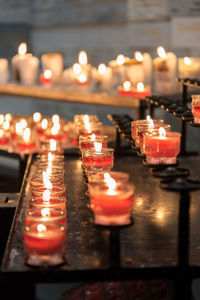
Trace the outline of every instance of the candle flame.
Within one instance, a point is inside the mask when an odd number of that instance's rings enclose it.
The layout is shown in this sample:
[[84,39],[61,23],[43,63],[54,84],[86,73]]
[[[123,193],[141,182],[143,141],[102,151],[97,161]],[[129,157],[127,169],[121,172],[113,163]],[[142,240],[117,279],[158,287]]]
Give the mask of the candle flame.
[[134,53],[134,55],[137,61],[142,62],[143,60],[143,56],[141,52],[137,51]]
[[107,68],[105,64],[101,63],[103,64],[100,64],[98,68],[98,72],[103,75],[104,74],[107,72]]
[[162,138],[166,137],[166,130],[162,127],[160,127],[159,130],[159,134],[160,138]]
[[94,148],[96,152],[101,152],[102,148],[102,143],[94,142]]
[[50,199],[50,193],[51,195],[50,190],[49,191],[48,189],[44,191],[43,194],[43,201],[49,201]]
[[5,120],[10,122],[12,119],[12,115],[9,113],[8,112],[5,116]]
[[52,117],[52,122],[55,123],[59,123],[60,119],[59,115],[58,114],[54,114]]
[[23,133],[23,138],[24,142],[27,142],[25,143],[29,142],[31,134],[31,132],[30,128],[26,128]]
[[4,122],[4,115],[2,114],[0,114],[0,124],[1,126]]
[[33,115],[33,119],[35,123],[39,122],[41,120],[41,116],[42,117],[40,112],[35,112]]
[[21,119],[20,123],[21,123],[23,129],[27,127],[27,121],[25,119]]
[[41,209],[41,215],[44,217],[51,216],[50,211],[50,209],[48,208],[45,208]]
[[184,63],[187,65],[191,65],[191,59],[188,57],[184,57]]
[[86,51],[80,51],[79,56],[79,64],[82,65],[87,65],[88,59],[87,60],[87,55]]
[[52,175],[52,171],[51,164],[49,164],[47,169],[46,167],[46,172],[50,177]]
[[142,82],[138,82],[137,85],[137,89],[139,92],[143,92],[144,90],[144,84]]
[[48,120],[47,119],[43,119],[41,125],[41,126],[43,130],[47,129],[48,125]]
[[113,178],[109,177],[106,179],[105,178],[106,185],[107,183],[108,189],[107,194],[110,195],[116,194],[115,193],[116,185],[117,185],[115,180]]
[[110,174],[106,172],[104,174],[104,179],[105,181],[109,179],[110,178],[111,178]]
[[151,119],[150,115],[147,115],[146,120],[149,122]]
[[93,133],[91,136],[91,141],[95,141],[96,137],[95,133],[94,135]]
[[51,129],[51,134],[53,135],[57,135],[60,129],[60,124],[58,123],[54,123],[53,127]]
[[84,123],[90,122],[89,121],[89,116],[88,115],[84,115],[83,118]]
[[162,58],[166,58],[166,54],[165,49],[161,46],[160,45],[157,49],[157,51],[158,55]]
[[49,174],[47,172],[43,171],[42,175],[43,173],[43,181],[45,188],[50,189],[52,189],[52,185],[51,182],[49,178]]
[[117,57],[116,61],[118,65],[123,65],[125,61],[125,59],[124,55],[120,54],[117,56]]
[[3,124],[3,128],[6,130],[9,130],[10,126],[10,122],[9,121],[5,121]]
[[85,83],[87,81],[87,77],[86,74],[81,73],[78,77],[79,82],[81,83]]
[[15,129],[17,134],[22,136],[23,134],[23,128],[20,122],[17,122],[15,126]]
[[0,138],[3,136],[4,132],[1,128],[0,131]]
[[76,74],[80,74],[82,70],[81,66],[79,65],[81,64],[75,63],[73,66],[73,72]]
[[48,229],[47,228],[44,224],[41,224],[37,225],[37,231],[40,232],[44,232]]
[[152,129],[154,128],[154,123],[152,119],[150,119],[149,124],[149,128]]
[[50,139],[50,151],[55,151],[56,150],[56,146],[57,144],[56,140],[52,139]]
[[160,211],[157,212],[156,217],[159,219],[163,219],[164,215],[164,212],[160,210]]
[[52,77],[52,71],[50,69],[46,69],[45,71],[44,69],[44,78],[47,79],[51,79]]
[[48,161],[51,162],[54,160],[55,156],[50,152],[48,154]]
[[18,54],[21,55],[25,55],[27,51],[27,47],[26,43],[21,43],[18,49]]
[[126,81],[123,83],[123,87],[125,91],[129,91],[131,87],[131,82],[130,81]]

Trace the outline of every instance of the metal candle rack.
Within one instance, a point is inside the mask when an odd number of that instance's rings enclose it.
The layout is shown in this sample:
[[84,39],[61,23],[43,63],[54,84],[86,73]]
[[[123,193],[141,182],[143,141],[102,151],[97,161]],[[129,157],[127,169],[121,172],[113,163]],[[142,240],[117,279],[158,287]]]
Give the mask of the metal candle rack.
[[[178,246],[178,278],[174,283],[174,299],[190,299],[191,293],[191,278],[188,274],[189,266],[189,243],[190,221],[189,211],[190,205],[190,192],[196,190],[200,189],[200,181],[198,181],[187,178],[190,174],[190,170],[183,168],[177,168],[178,162],[176,166],[160,165],[149,165],[145,163],[143,158],[143,164],[149,168],[152,175],[161,179],[160,186],[163,189],[180,193],[179,210]],[[187,90],[188,82],[186,88],[184,84],[183,91],[183,100],[181,104],[172,103],[167,99],[156,97],[157,96],[148,97],[147,100],[150,104],[149,110],[152,114],[154,106],[159,106],[173,113],[176,117],[181,117],[183,141],[182,145],[182,154],[188,154],[185,149],[186,135],[185,121],[185,116],[187,113],[187,121],[190,121],[192,126],[196,126],[192,123],[193,119],[191,115],[191,110],[185,107],[187,96]],[[111,120],[116,127],[119,135],[123,135],[130,144],[132,149],[138,152],[138,148],[136,147],[131,134],[131,118],[126,115],[108,115],[109,120]]]

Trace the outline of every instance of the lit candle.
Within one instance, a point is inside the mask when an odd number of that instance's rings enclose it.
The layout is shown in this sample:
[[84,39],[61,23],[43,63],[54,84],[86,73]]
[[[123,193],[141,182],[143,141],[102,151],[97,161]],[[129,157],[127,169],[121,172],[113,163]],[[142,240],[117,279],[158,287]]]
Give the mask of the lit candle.
[[177,160],[177,155],[179,154],[180,150],[180,140],[181,134],[177,132],[166,132],[166,131],[162,126],[159,130],[159,132],[150,134],[145,134],[144,139],[144,151],[146,155],[146,161],[150,164],[176,164]]
[[124,64],[125,70],[125,74],[126,78],[130,81],[132,85],[136,85],[138,81],[139,82],[145,82],[145,74],[143,64],[143,56],[138,50],[135,54],[135,58],[133,58],[126,60]]
[[[136,120],[131,122],[131,125],[132,137],[135,142],[136,139],[136,131],[138,126],[145,125],[149,126],[151,123],[150,124],[151,117],[148,115],[146,119]],[[153,122],[155,126],[161,126],[165,123],[164,122],[163,120],[155,120],[154,118]]]
[[65,225],[66,223],[66,216],[65,211],[58,208],[52,208],[47,207],[43,208],[39,208],[28,210],[26,214],[26,225],[34,223],[43,222],[41,223],[48,222],[54,222]]
[[98,135],[97,136],[94,134],[90,134],[92,135],[84,136],[80,136],[79,139],[79,147],[80,151],[81,151],[88,148],[94,148],[94,142],[96,142],[101,143],[103,148],[107,148],[108,136],[104,136]]
[[102,63],[98,66],[98,70],[95,72],[94,77],[96,81],[100,88],[107,89],[111,88],[113,82],[112,79],[112,71],[111,67],[107,67],[105,64]]
[[175,79],[176,79],[177,75],[177,58],[175,54],[171,52],[166,53],[164,48],[160,46],[160,47],[157,48],[157,52],[159,56],[160,57],[156,57],[153,61],[154,66],[155,84],[155,92],[161,94],[175,94],[178,90],[178,84]]
[[41,59],[43,70],[50,69],[52,72],[52,77],[51,77],[53,81],[55,81],[59,80],[62,75],[63,69],[63,58],[62,54],[58,53],[46,53],[48,54],[43,54],[41,57]]
[[122,96],[132,96],[134,95],[132,86],[130,81],[125,81],[122,86],[118,86],[118,94]]
[[19,150],[21,151],[25,151],[32,152],[35,150],[36,150],[36,145],[35,141],[32,140],[31,136],[31,132],[30,128],[25,128],[23,132],[22,139],[21,139],[19,135],[19,140],[17,145]]
[[49,87],[51,84],[53,75],[51,70],[49,69],[45,69],[41,75],[40,76],[40,83],[44,86],[45,86]]
[[127,184],[121,183],[117,183],[114,179],[109,176],[106,176],[104,184],[100,184],[94,185],[89,184],[90,207],[94,214],[94,222],[97,224],[110,226],[121,225],[129,224],[131,222],[130,215],[133,207],[134,201],[134,186],[126,183]]
[[65,249],[66,241],[66,230],[65,226],[60,224],[54,223],[34,223],[26,226],[24,232],[24,249],[28,256],[27,260],[27,264],[40,266],[55,265],[59,264],[63,262],[63,257]]
[[133,90],[133,96],[140,99],[143,98],[148,97],[146,96],[150,96],[151,92],[151,90],[150,86],[143,86],[145,85],[141,82],[138,82],[137,85],[136,89]]
[[37,123],[41,121],[42,116],[40,112],[35,112],[33,115],[33,119],[34,123]]
[[82,73],[78,74],[76,82],[78,86],[88,86],[89,82],[86,74],[85,73]]
[[200,65],[199,60],[200,59],[194,58],[185,57],[183,58],[179,58],[178,61],[178,67],[179,77],[184,78],[199,78]]
[[114,84],[118,84],[122,82],[124,80],[125,76],[124,64],[126,60],[125,56],[123,54],[119,54],[115,60],[110,61],[108,65],[112,70],[113,80]]
[[27,50],[27,46],[26,43],[21,43],[18,48],[18,54],[13,57],[11,61],[12,61],[12,66],[14,78],[18,83],[20,80],[19,65],[19,61],[25,59],[26,55],[32,56],[30,55],[32,54],[26,54]]
[[148,85],[150,85],[152,82],[152,78],[153,62],[151,56],[147,53],[142,53],[138,51],[137,50],[134,54],[135,58],[142,63],[142,65],[144,72],[145,76],[144,83]]

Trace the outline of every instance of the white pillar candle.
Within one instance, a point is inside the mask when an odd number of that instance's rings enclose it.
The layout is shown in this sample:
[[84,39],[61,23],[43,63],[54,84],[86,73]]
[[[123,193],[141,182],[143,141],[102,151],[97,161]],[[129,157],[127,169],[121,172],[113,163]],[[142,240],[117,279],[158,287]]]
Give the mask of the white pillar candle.
[[0,61],[0,84],[3,84],[8,82],[8,60],[4,58],[1,58]]
[[19,66],[19,62],[25,59],[26,59],[27,56],[30,57],[33,55],[31,53],[27,53],[27,47],[26,43],[21,43],[18,48],[18,54],[13,57],[11,61],[12,65],[14,79],[18,82],[20,82]]
[[124,81],[125,77],[125,71],[124,64],[125,62],[128,58],[123,55],[124,54],[119,54],[115,60],[111,60],[108,64],[111,69],[112,69],[113,79],[113,83],[117,85],[121,84]]
[[185,57],[183,58],[179,58],[178,61],[178,67],[179,77],[182,78],[199,78],[200,72],[200,62],[198,58],[195,58]]
[[145,73],[143,63],[143,57],[139,57],[141,58],[133,58],[126,61],[124,65],[125,65],[125,71],[126,77],[132,84],[136,86],[138,82],[145,82]]
[[164,48],[162,47],[158,47],[157,50],[159,57],[157,57],[153,60],[154,70],[154,89],[156,93],[161,94],[166,94],[168,95],[177,93],[178,89],[178,84],[175,79],[176,79],[177,75],[177,58],[175,54],[171,52],[166,53]]
[[106,65],[102,63],[98,67],[98,69],[94,68],[96,69],[93,68],[93,77],[97,84],[98,85],[103,89],[110,89],[112,86],[113,81],[112,80],[112,70],[111,68],[106,66]]
[[39,59],[37,57],[31,56],[27,56],[25,59],[21,60],[18,62],[19,72],[21,80],[21,83],[25,85],[34,85],[36,82],[38,74],[39,63]]
[[46,69],[50,69],[52,72],[53,80],[55,80],[55,81],[60,79],[62,75],[63,69],[63,56],[59,53],[46,53],[48,54],[44,54],[41,56],[42,68],[43,66],[43,71]]

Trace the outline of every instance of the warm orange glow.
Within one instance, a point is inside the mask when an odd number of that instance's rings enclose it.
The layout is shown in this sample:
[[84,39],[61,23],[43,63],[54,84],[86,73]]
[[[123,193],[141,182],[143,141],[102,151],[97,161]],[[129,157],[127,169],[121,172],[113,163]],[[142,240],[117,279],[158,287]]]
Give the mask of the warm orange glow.
[[94,148],[96,152],[101,152],[102,148],[102,143],[94,142]]
[[38,123],[40,121],[42,116],[40,112],[35,112],[33,115],[33,119],[35,123]]
[[56,146],[57,144],[56,140],[52,139],[50,139],[50,151],[55,151],[56,150]]
[[87,77],[86,74],[81,73],[78,77],[79,82],[81,83],[85,83],[87,81]]
[[137,89],[139,92],[143,92],[144,90],[144,84],[142,82],[138,82],[137,85]]
[[37,225],[37,230],[39,233],[44,232],[47,230],[46,226],[44,224],[41,224]]
[[26,128],[23,133],[23,139],[25,143],[28,143],[30,139],[31,133],[31,132],[30,128]]
[[52,77],[52,71],[50,69],[46,69],[44,72],[44,78],[47,79],[51,79]]
[[166,130],[162,127],[160,127],[159,130],[159,137],[161,138],[165,138],[166,136]]
[[6,130],[9,130],[10,126],[10,122],[9,121],[5,121],[3,124],[3,128]]
[[126,81],[123,83],[123,87],[125,91],[130,91],[131,86],[131,82],[130,81]]
[[80,51],[79,56],[79,64],[82,65],[87,65],[88,59],[87,60],[87,55],[86,51]]
[[142,62],[143,60],[143,56],[141,52],[137,51],[136,50],[135,54],[134,54],[137,61]]
[[51,194],[49,190],[48,189],[44,191],[43,194],[43,201],[49,201],[50,200],[50,196]]
[[166,58],[166,54],[165,49],[161,46],[160,45],[157,49],[157,54],[158,52],[159,57],[164,58]]
[[48,125],[48,123],[47,119],[43,119],[41,125],[41,126],[43,130],[47,129]]
[[26,43],[21,43],[18,49],[18,54],[21,55],[25,55],[27,51],[27,47]]
[[107,68],[105,64],[101,63],[103,64],[100,64],[98,68],[98,72],[103,75],[104,74],[107,72]]
[[58,114],[54,114],[52,117],[52,122],[55,123],[59,123],[60,119],[59,115]]
[[52,215],[50,213],[50,209],[48,208],[44,208],[42,209],[41,210],[41,214],[44,218],[45,217]]
[[1,128],[0,131],[0,138],[3,137],[4,132]]
[[184,57],[184,63],[187,65],[191,65],[191,59],[188,57]]
[[73,72],[76,74],[80,74],[82,70],[80,64],[76,63],[73,65]]
[[4,115],[2,114],[0,114],[0,124],[1,126],[4,122]]
[[118,65],[123,65],[125,61],[125,59],[124,55],[120,54],[117,56],[117,57],[116,61]]

